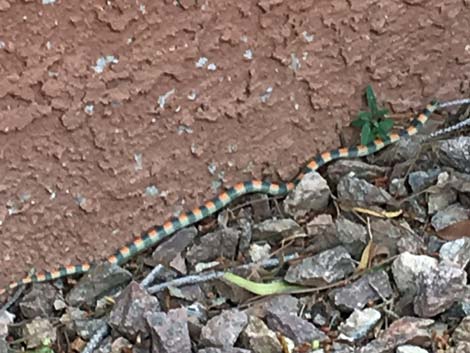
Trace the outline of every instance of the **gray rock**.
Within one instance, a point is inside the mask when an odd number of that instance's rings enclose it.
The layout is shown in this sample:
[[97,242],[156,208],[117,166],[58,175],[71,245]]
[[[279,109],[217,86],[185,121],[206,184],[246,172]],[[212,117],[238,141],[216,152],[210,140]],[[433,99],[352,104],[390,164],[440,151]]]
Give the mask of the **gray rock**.
[[152,353],[191,353],[191,344],[188,327],[186,309],[173,309],[167,313],[161,312],[151,313],[146,316],[146,320],[151,330],[152,344]]
[[438,231],[443,229],[452,224],[465,220],[470,219],[470,210],[465,208],[459,204],[455,203],[440,211],[435,214],[431,219],[431,223],[435,230]]
[[470,192],[470,174],[466,174],[458,172],[454,170],[449,170],[441,174],[440,178],[440,183],[451,187],[455,190],[462,193],[466,193]]
[[4,339],[5,338],[0,337],[0,353],[9,353],[9,347],[7,343]]
[[207,322],[208,315],[207,308],[203,305],[196,302],[186,307],[187,311],[188,321],[188,328],[190,333],[190,337],[194,340],[199,340],[203,325]]
[[395,321],[376,339],[364,346],[360,348],[358,353],[391,353],[399,346],[412,343],[422,346],[431,344],[432,336],[432,326],[435,321],[428,319],[423,319],[412,317],[404,317]]
[[463,173],[470,173],[470,136],[461,136],[456,138],[443,141],[439,144],[439,151],[438,155],[439,161],[443,164],[451,167]]
[[30,319],[40,317],[46,318],[52,316],[54,309],[54,303],[55,299],[59,296],[59,292],[54,286],[49,283],[41,283],[39,284],[34,284],[31,291],[25,295],[19,304],[20,310],[22,314],[26,319]]
[[439,169],[433,169],[426,171],[416,171],[409,174],[408,178],[408,182],[413,192],[413,193],[417,193],[435,184],[438,178],[440,171]]
[[341,288],[333,290],[329,295],[337,307],[343,311],[350,312],[356,309],[362,309],[370,302],[380,300],[383,298],[387,299],[393,297],[393,290],[390,283],[388,275],[386,272],[381,270],[382,271],[372,272],[362,277],[356,281]]
[[459,325],[456,327],[452,336],[453,341],[457,343],[462,342],[466,342],[470,343],[470,316],[466,316],[468,317],[463,318]]
[[267,219],[271,218],[272,214],[269,200],[271,200],[269,196],[265,194],[255,194],[251,196],[251,204],[253,215],[253,220],[256,222],[260,222]]
[[[357,353],[356,349],[352,346],[341,342],[338,342],[334,341],[332,345],[332,353]],[[324,351],[320,351],[319,353],[324,353]],[[316,350],[315,352],[312,353],[316,353]]]
[[405,207],[403,207],[406,212],[407,213],[413,217],[413,219],[421,223],[426,224],[428,221],[428,215],[426,207],[424,207],[420,203],[418,199],[419,198],[413,198],[408,200],[402,205]]
[[117,292],[117,290],[131,281],[132,277],[131,273],[116,265],[111,265],[108,263],[103,263],[94,267],[87,273],[83,276],[67,295],[67,302],[73,306],[78,306],[85,303],[89,306],[94,307],[96,300],[105,295],[109,295]]
[[49,339],[51,343],[55,343],[57,339],[57,328],[47,319],[40,318],[36,318],[31,321],[24,324],[24,339],[28,348],[35,348],[41,346],[45,339]]
[[340,325],[338,329],[341,334],[338,338],[341,340],[345,339],[345,340],[353,342],[361,339],[365,337],[374,327],[378,323],[381,318],[381,314],[379,311],[372,308],[367,308],[362,310],[354,310],[352,314]]
[[306,214],[311,211],[320,211],[327,207],[330,197],[331,192],[325,179],[317,172],[306,173],[304,177],[292,192],[288,194],[284,202],[284,209],[286,213],[295,218],[303,217]]
[[336,236],[340,242],[355,259],[360,259],[363,251],[368,242],[368,238],[367,231],[365,227],[357,223],[353,222],[341,215],[336,219]]
[[392,165],[415,158],[418,154],[421,148],[422,141],[421,143],[422,138],[416,135],[410,138],[401,139],[389,147],[375,154],[368,156],[367,159],[369,163],[381,165]]
[[441,260],[445,260],[454,263],[461,268],[465,268],[470,261],[470,238],[465,237],[456,240],[447,242],[448,243],[443,244],[439,252],[440,258]]
[[244,330],[248,323],[248,316],[243,312],[234,309],[223,311],[221,314],[210,319],[204,327],[202,328],[200,340],[202,345],[217,347],[232,347],[237,340],[241,332]]
[[339,246],[332,249],[324,251],[314,256],[305,258],[300,262],[290,266],[284,278],[288,282],[302,285],[313,286],[323,286],[337,281],[343,279],[354,271],[355,266],[351,257],[345,248],[341,246]]
[[426,350],[418,346],[414,345],[404,345],[397,347],[396,352],[397,353],[428,353],[428,350]]
[[282,353],[283,349],[275,332],[271,331],[263,321],[256,317],[250,315],[248,324],[242,333],[241,338],[242,346],[250,349],[254,353]]
[[201,262],[210,262],[222,256],[228,259],[234,259],[237,248],[240,232],[239,230],[231,228],[227,228],[223,229],[220,229],[214,232],[207,234],[200,238],[200,243],[191,247],[186,254],[186,258],[191,265],[194,265]]
[[335,224],[331,215],[327,214],[320,214],[312,219],[306,226],[308,236],[308,240],[307,247],[306,251],[312,253],[318,253],[337,246],[341,245],[336,235],[336,228]]
[[269,328],[275,332],[279,332],[285,336],[293,340],[296,345],[299,345],[303,343],[310,343],[313,341],[323,341],[327,339],[326,335],[309,322],[295,315],[287,313],[275,312],[269,312],[267,316],[267,323]]
[[445,262],[441,262],[435,270],[422,272],[419,276],[417,283],[418,290],[414,302],[414,312],[421,317],[433,317],[443,312],[448,309],[457,301],[462,300],[465,296],[466,291],[467,275],[465,271],[451,263]]
[[387,204],[393,201],[392,196],[386,191],[369,183],[366,181],[353,176],[347,175],[341,179],[337,186],[338,198],[343,201],[348,201],[357,203],[363,205],[373,205],[375,204],[380,205]]
[[170,237],[164,242],[158,245],[155,250],[152,254],[152,258],[155,263],[168,264],[173,261],[176,256],[186,249],[187,246],[190,245],[197,235],[197,229],[194,227],[188,227],[180,230],[174,234],[174,236]]
[[253,240],[257,241],[260,240],[276,240],[291,236],[295,234],[303,233],[302,227],[293,220],[289,218],[275,220],[271,219],[267,220],[261,223],[255,224],[253,227]]
[[457,201],[457,192],[452,189],[448,189],[440,192],[434,193],[429,194],[428,199],[428,214],[434,214],[439,211],[443,210],[450,205]]
[[246,310],[247,314],[252,316],[256,316],[261,318],[265,318],[268,312],[277,312],[294,314],[296,315],[299,309],[299,300],[295,297],[291,295],[285,294],[280,295],[272,296],[268,298],[264,301],[256,305],[251,306],[250,308]]
[[394,280],[399,290],[403,294],[415,295],[417,291],[417,280],[420,274],[427,271],[431,271],[437,268],[438,262],[436,259],[425,255],[415,255],[408,252],[404,252],[395,259],[391,267]]
[[148,294],[137,282],[131,282],[126,289],[124,289],[116,300],[116,302],[110,314],[109,323],[112,328],[131,341],[135,341],[138,335],[139,336],[144,339],[149,335],[148,327],[145,321],[145,316],[147,313],[156,312],[161,310],[159,302],[157,298]]
[[219,348],[211,347],[212,348],[207,348],[201,349],[196,352],[201,353],[253,353],[251,350],[243,349],[242,348],[230,347]]
[[391,255],[395,255],[401,252],[399,251],[416,251],[425,245],[420,238],[413,231],[406,221],[399,222],[395,220],[387,219],[374,219],[370,222],[374,243],[377,245],[381,245],[388,249]]
[[397,197],[402,198],[408,196],[408,191],[406,187],[406,179],[404,178],[396,178],[392,179],[389,185],[389,192],[393,197]]
[[333,184],[337,184],[340,179],[351,172],[353,172],[356,177],[370,181],[388,174],[391,168],[374,165],[366,163],[360,160],[350,159],[340,159],[330,164],[327,169],[327,174],[329,179]]
[[91,338],[96,331],[97,331],[100,326],[106,325],[106,321],[104,317],[98,318],[91,318],[87,312],[73,307],[68,307],[66,312],[60,319],[61,322],[69,331],[79,335],[82,338],[87,340]]

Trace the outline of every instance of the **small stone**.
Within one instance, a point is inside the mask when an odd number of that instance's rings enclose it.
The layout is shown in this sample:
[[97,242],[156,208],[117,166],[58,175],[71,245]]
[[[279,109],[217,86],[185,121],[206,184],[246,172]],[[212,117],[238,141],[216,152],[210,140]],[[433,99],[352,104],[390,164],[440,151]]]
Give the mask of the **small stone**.
[[159,302],[157,298],[148,294],[138,283],[132,282],[127,288],[123,290],[116,300],[116,303],[111,312],[109,320],[109,324],[122,335],[132,341],[135,341],[138,336],[145,338],[149,335],[148,328],[145,319],[145,314],[149,312],[155,312],[161,310]]
[[403,178],[395,178],[391,180],[389,187],[389,193],[394,197],[399,198],[403,198],[407,196],[408,196],[408,191],[406,187],[406,180]]
[[422,273],[437,268],[438,261],[434,258],[424,255],[415,255],[408,252],[404,252],[395,259],[392,265],[392,271],[394,278],[394,280],[400,292],[403,294],[407,293],[414,296],[417,290],[416,283],[418,276]]
[[353,202],[367,206],[372,205],[382,205],[391,202],[393,199],[388,192],[365,181],[354,176],[347,175],[340,180],[337,187],[338,197],[340,200]]
[[190,227],[181,230],[175,233],[175,235],[171,237],[157,246],[155,250],[152,254],[152,258],[156,263],[167,264],[171,262],[176,256],[186,249],[187,246],[194,240],[197,235],[197,229],[194,227]]
[[106,295],[116,293],[120,286],[122,286],[130,282],[132,278],[131,273],[116,265],[111,265],[107,263],[103,263],[94,267],[80,279],[78,283],[71,289],[67,296],[67,302],[73,306],[78,306],[84,303],[90,306],[94,306],[97,299]]
[[444,261],[439,264],[437,268],[431,271],[422,272],[418,278],[417,285],[418,289],[414,302],[414,310],[417,315],[421,317],[433,317],[443,312],[448,309],[457,301],[462,300],[465,296],[466,291],[467,275],[464,270],[450,263]]
[[455,342],[466,342],[470,343],[470,316],[466,316],[468,317],[463,318],[459,325],[455,329],[452,337]]
[[456,138],[443,141],[439,144],[439,150],[438,157],[440,162],[445,165],[454,168],[460,172],[470,174],[470,136],[460,136]]
[[275,240],[285,238],[293,235],[298,234],[303,232],[301,227],[293,220],[289,218],[274,220],[270,219],[260,223],[253,225],[253,240],[257,241],[262,240]]
[[374,327],[378,323],[381,318],[381,313],[377,310],[370,308],[365,308],[367,309],[359,310],[355,309],[353,313],[349,316],[347,320],[340,325],[338,329],[340,333],[339,340],[345,339],[351,342],[359,340],[365,337]]
[[428,199],[428,214],[434,214],[439,211],[443,210],[450,205],[457,201],[457,194],[453,189],[448,189],[438,193],[433,193],[429,194]]
[[315,172],[307,173],[293,191],[289,193],[284,201],[284,209],[286,213],[295,218],[299,218],[304,216],[311,211],[320,211],[327,207],[330,197],[331,192],[327,182],[316,170]]
[[222,256],[228,259],[234,259],[240,234],[239,229],[227,228],[222,228],[214,232],[209,233],[200,238],[200,243],[191,247],[186,254],[186,258],[189,263],[194,266],[196,264],[200,262],[210,262]]
[[90,318],[89,314],[86,312],[77,308],[72,307],[68,307],[65,314],[60,318],[60,322],[71,332],[76,332],[82,339],[89,340],[98,329],[102,326],[106,324],[106,320],[102,317],[96,319]]
[[299,263],[291,265],[287,271],[284,279],[288,282],[296,284],[311,286],[321,286],[333,283],[344,278],[354,272],[355,267],[351,257],[345,248],[341,246],[339,246],[332,249],[324,251],[312,257],[308,257],[304,259]]
[[188,327],[188,321],[186,309],[173,309],[167,313],[161,312],[157,312],[146,315],[146,320],[151,330],[152,342],[152,352],[157,353],[191,353],[191,344]]
[[42,283],[38,284],[34,284],[31,291],[24,296],[19,305],[22,314],[26,319],[30,319],[38,317],[42,317],[44,318],[52,316],[54,309],[54,302],[59,295],[59,291],[55,287],[49,283]]
[[341,288],[332,291],[329,295],[336,307],[345,312],[350,312],[356,309],[362,309],[370,302],[390,298],[393,296],[393,292],[388,275],[385,271],[382,270],[365,275],[356,281]]
[[360,259],[363,251],[368,242],[368,237],[366,228],[363,226],[354,222],[353,222],[341,215],[336,219],[336,235],[339,241],[355,259]]
[[435,214],[431,219],[431,223],[435,230],[439,231],[453,224],[461,221],[470,219],[470,210],[465,208],[459,204],[455,203],[440,211]]
[[231,347],[218,348],[212,347],[210,348],[206,348],[198,350],[197,353],[254,353],[250,350],[244,349],[241,348]]
[[327,337],[325,334],[308,321],[301,318],[296,315],[274,311],[275,312],[269,312],[267,316],[267,323],[269,328],[275,332],[279,332],[283,335],[293,340],[296,345],[307,343],[311,343],[313,341],[324,341]]
[[448,243],[443,244],[439,251],[440,259],[455,263],[455,264],[461,268],[466,268],[466,267],[470,261],[470,238],[465,237],[456,240],[447,242]]
[[201,343],[207,346],[220,347],[232,347],[237,340],[241,332],[244,330],[248,323],[248,316],[243,312],[234,309],[232,310],[223,311],[221,314],[210,319],[202,329],[201,334]]
[[254,353],[282,353],[283,351],[282,347],[277,337],[275,332],[271,331],[263,321],[256,317],[250,315],[248,324],[244,330],[241,335],[241,341],[243,346],[250,349]]
[[383,177],[389,173],[391,168],[385,167],[369,164],[359,160],[351,159],[340,159],[330,164],[327,169],[328,180],[330,180],[333,184],[337,184],[341,178],[352,172],[357,178],[366,180],[370,182],[377,178]]
[[27,322],[24,327],[24,337],[26,344],[28,348],[33,348],[41,346],[45,339],[49,339],[52,344],[56,341],[57,337],[57,329],[48,319],[36,318],[31,321],[32,322]]
[[395,321],[383,332],[376,339],[359,349],[358,353],[389,353],[394,351],[396,347],[406,344],[428,345],[431,343],[432,335],[432,327],[434,320],[411,317],[404,317]]
[[403,345],[398,347],[397,346],[396,353],[428,353],[428,351],[418,346],[412,345]]
[[416,193],[422,191],[436,183],[440,170],[436,169],[426,171],[416,171],[409,174],[408,178],[408,182],[410,185],[413,192]]

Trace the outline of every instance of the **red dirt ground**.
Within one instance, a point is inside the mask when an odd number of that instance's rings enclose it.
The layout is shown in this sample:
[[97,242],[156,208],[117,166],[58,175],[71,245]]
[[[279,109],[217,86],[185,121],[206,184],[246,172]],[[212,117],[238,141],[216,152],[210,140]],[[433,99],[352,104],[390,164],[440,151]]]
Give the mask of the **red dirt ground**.
[[[362,108],[362,96],[366,85],[371,82],[380,99],[398,113],[422,108],[433,97],[443,100],[460,97],[469,84],[470,62],[470,1],[442,0],[358,0],[160,1],[64,1],[0,0],[0,287],[21,277],[29,268],[52,269],[57,265],[102,259],[137,234],[177,212],[195,206],[216,193],[221,177],[225,186],[241,180],[277,173],[285,180],[295,175],[298,166],[318,152],[338,146],[338,130],[349,124],[352,115]],[[110,60],[100,72],[96,60],[108,55]]]

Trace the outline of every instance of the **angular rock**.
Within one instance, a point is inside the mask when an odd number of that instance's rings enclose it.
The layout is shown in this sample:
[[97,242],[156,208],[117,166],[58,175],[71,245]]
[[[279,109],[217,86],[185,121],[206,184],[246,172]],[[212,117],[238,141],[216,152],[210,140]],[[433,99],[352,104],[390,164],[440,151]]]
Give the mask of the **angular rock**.
[[291,295],[286,294],[277,295],[266,298],[266,300],[259,303],[256,303],[249,308],[245,312],[249,315],[258,317],[264,319],[268,312],[275,312],[273,311],[288,313],[296,315],[299,309],[299,300],[295,297]]
[[457,192],[450,188],[440,192],[434,193],[429,194],[428,199],[428,214],[434,214],[439,211],[443,210],[449,206],[457,201]]
[[427,271],[431,271],[437,268],[438,262],[436,259],[425,255],[415,255],[408,252],[404,252],[395,259],[391,267],[395,282],[399,290],[403,294],[415,295],[417,291],[417,287],[416,283],[420,274]]
[[418,346],[412,345],[403,345],[398,347],[397,346],[396,353],[428,353],[428,350],[426,350]]
[[352,342],[359,340],[365,337],[374,327],[378,323],[381,318],[381,313],[377,310],[371,308],[367,308],[362,310],[354,310],[347,320],[340,325],[338,329],[341,334],[338,338],[341,340],[345,339],[346,340]]
[[433,169],[426,171],[416,171],[409,174],[408,178],[408,182],[413,192],[413,193],[417,193],[435,184],[438,178],[440,171],[439,169]]
[[419,202],[418,198],[413,198],[404,202],[403,207],[404,211],[413,217],[413,219],[424,224],[428,222],[428,216],[427,209]]
[[253,215],[253,219],[255,222],[259,222],[263,221],[272,217],[272,213],[270,205],[270,196],[263,194],[255,194],[251,196],[251,204]]
[[212,348],[207,348],[201,349],[196,352],[201,353],[253,353],[251,350],[243,349],[242,348],[230,347],[219,348],[211,347]]
[[203,345],[215,347],[232,347],[237,340],[241,332],[244,330],[248,323],[248,316],[243,312],[234,309],[224,311],[219,315],[212,318],[208,321],[206,325],[202,328],[200,340]]
[[401,139],[389,147],[375,154],[367,156],[367,161],[373,164],[384,165],[392,165],[415,158],[418,154],[421,148],[421,136],[416,135],[411,138]]
[[45,339],[49,339],[51,343],[55,343],[57,339],[57,329],[48,319],[36,318],[31,321],[26,323],[24,326],[24,339],[28,348],[33,348],[41,346]]
[[439,252],[440,259],[455,263],[459,267],[463,269],[467,266],[470,261],[470,238],[465,237],[452,241],[450,241],[442,245]]
[[250,316],[248,324],[244,330],[241,335],[241,340],[243,347],[250,349],[254,353],[282,353],[283,349],[275,332],[271,331],[263,321],[253,316]]
[[348,175],[340,180],[337,186],[338,198],[342,201],[347,201],[366,206],[373,205],[380,205],[387,204],[393,201],[392,196],[386,191],[367,182],[367,181]]
[[96,318],[96,319],[89,316],[88,312],[72,307],[68,307],[66,312],[61,316],[60,321],[69,331],[79,335],[82,338],[86,340],[90,339],[93,335],[101,326],[106,325],[106,320],[104,317]]
[[435,214],[431,219],[431,223],[435,230],[438,231],[443,229],[450,225],[461,221],[470,219],[470,210],[465,208],[459,204],[455,203],[440,211]]
[[417,250],[424,245],[418,236],[405,221],[398,222],[390,219],[374,219],[370,222],[374,243],[377,245],[381,245],[388,249],[391,256],[398,254],[402,250]]
[[190,245],[197,235],[197,231],[196,227],[190,227],[182,229],[177,232],[171,237],[157,246],[155,250],[152,254],[152,258],[155,263],[168,264],[173,261],[176,256],[185,250],[188,245]]
[[397,347],[406,344],[410,344],[422,346],[428,346],[431,344],[432,336],[432,327],[434,320],[411,317],[403,317],[393,322],[378,338],[359,349],[359,353],[390,353]]
[[329,295],[333,300],[334,304],[340,309],[347,312],[353,311],[355,309],[362,309],[371,301],[381,300],[383,298],[390,299],[393,295],[393,290],[390,283],[388,275],[386,272],[381,270],[382,271],[373,272],[362,277],[356,281],[344,287],[333,290]]
[[298,224],[293,220],[289,218],[275,220],[271,219],[267,220],[261,223],[255,224],[253,227],[253,240],[257,241],[262,240],[277,240],[294,235],[295,234],[303,233],[303,231],[299,224]]
[[408,191],[406,187],[406,180],[403,178],[395,178],[393,179],[392,179],[389,185],[389,192],[393,197],[398,198],[403,198],[407,196],[408,196]]
[[305,258],[300,262],[290,266],[284,278],[288,282],[302,285],[315,286],[323,286],[340,280],[353,273],[355,266],[351,257],[345,248],[341,246],[339,246],[321,253],[314,256]]
[[200,238],[200,243],[191,247],[186,254],[186,258],[191,265],[194,265],[201,262],[210,262],[222,256],[228,259],[234,259],[240,235],[240,231],[232,228],[223,228],[207,234]]
[[296,345],[299,345],[305,343],[310,343],[313,341],[323,341],[327,339],[326,335],[309,322],[295,315],[287,313],[275,312],[269,312],[267,316],[267,323],[269,328],[275,332],[279,332],[283,335],[293,340]]
[[122,335],[131,341],[135,341],[138,336],[144,340],[149,334],[148,326],[145,321],[145,314],[153,312],[157,312],[161,310],[159,302],[157,298],[148,294],[137,282],[131,282],[126,289],[124,289],[116,300],[116,302],[110,314],[109,323],[111,327],[112,327]]
[[356,177],[370,181],[388,174],[391,168],[374,165],[363,162],[359,160],[349,159],[340,159],[330,164],[327,169],[327,174],[329,179],[333,184],[337,184],[340,179],[351,172],[353,172]]
[[291,216],[295,218],[303,217],[306,214],[311,211],[320,211],[327,207],[330,197],[331,192],[327,182],[317,171],[306,174],[300,182],[291,193],[289,193],[284,201],[284,211]]
[[353,222],[341,215],[336,219],[336,236],[340,242],[355,259],[360,259],[363,251],[368,242],[368,236],[367,231],[365,227],[357,223]]
[[336,236],[336,229],[335,224],[331,215],[327,214],[320,214],[312,219],[306,226],[307,230],[308,237],[307,239],[308,243],[306,251],[312,253],[318,253],[337,246],[341,244],[340,243]]
[[116,265],[111,265],[107,263],[103,263],[94,267],[80,279],[78,283],[71,289],[67,296],[67,302],[73,306],[78,306],[84,303],[92,307],[95,305],[96,300],[105,295],[109,295],[116,292],[121,287],[130,282],[132,278],[132,274],[129,272]]
[[451,167],[463,173],[470,174],[470,136],[461,136],[456,138],[443,141],[439,144],[439,151],[438,155],[439,161],[443,164]]
[[466,293],[467,275],[465,271],[454,264],[444,261],[439,264],[437,268],[431,271],[427,271],[423,272],[419,275],[417,285],[418,289],[414,302],[414,310],[417,315],[421,317],[433,317],[443,312],[451,307],[455,302],[463,299]]
[[34,284],[31,291],[25,295],[19,304],[20,309],[22,314],[26,319],[30,319],[40,317],[46,318],[52,316],[54,309],[54,303],[55,299],[59,296],[59,292],[54,286],[49,283],[41,283],[39,284]]
[[167,313],[161,312],[157,312],[146,315],[146,320],[150,328],[152,340],[152,353],[192,353],[191,344],[188,327],[186,309],[173,309]]
[[9,353],[9,347],[7,343],[4,339],[5,338],[0,337],[0,353]]
[[461,342],[465,342],[470,343],[470,316],[466,316],[468,317],[463,318],[459,325],[456,327],[452,336],[452,339],[457,343]]

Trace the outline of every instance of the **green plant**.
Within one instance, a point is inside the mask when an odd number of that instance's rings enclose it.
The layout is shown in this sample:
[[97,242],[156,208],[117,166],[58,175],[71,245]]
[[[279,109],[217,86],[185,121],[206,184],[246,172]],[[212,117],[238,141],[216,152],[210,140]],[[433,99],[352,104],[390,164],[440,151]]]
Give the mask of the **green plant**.
[[361,129],[361,144],[366,145],[372,142],[374,139],[379,138],[386,139],[393,126],[393,120],[385,117],[390,112],[386,109],[378,109],[377,104],[376,97],[372,88],[369,84],[366,89],[366,94],[367,104],[370,110],[371,111],[361,111],[359,112],[356,120],[352,121],[352,126],[357,127]]

